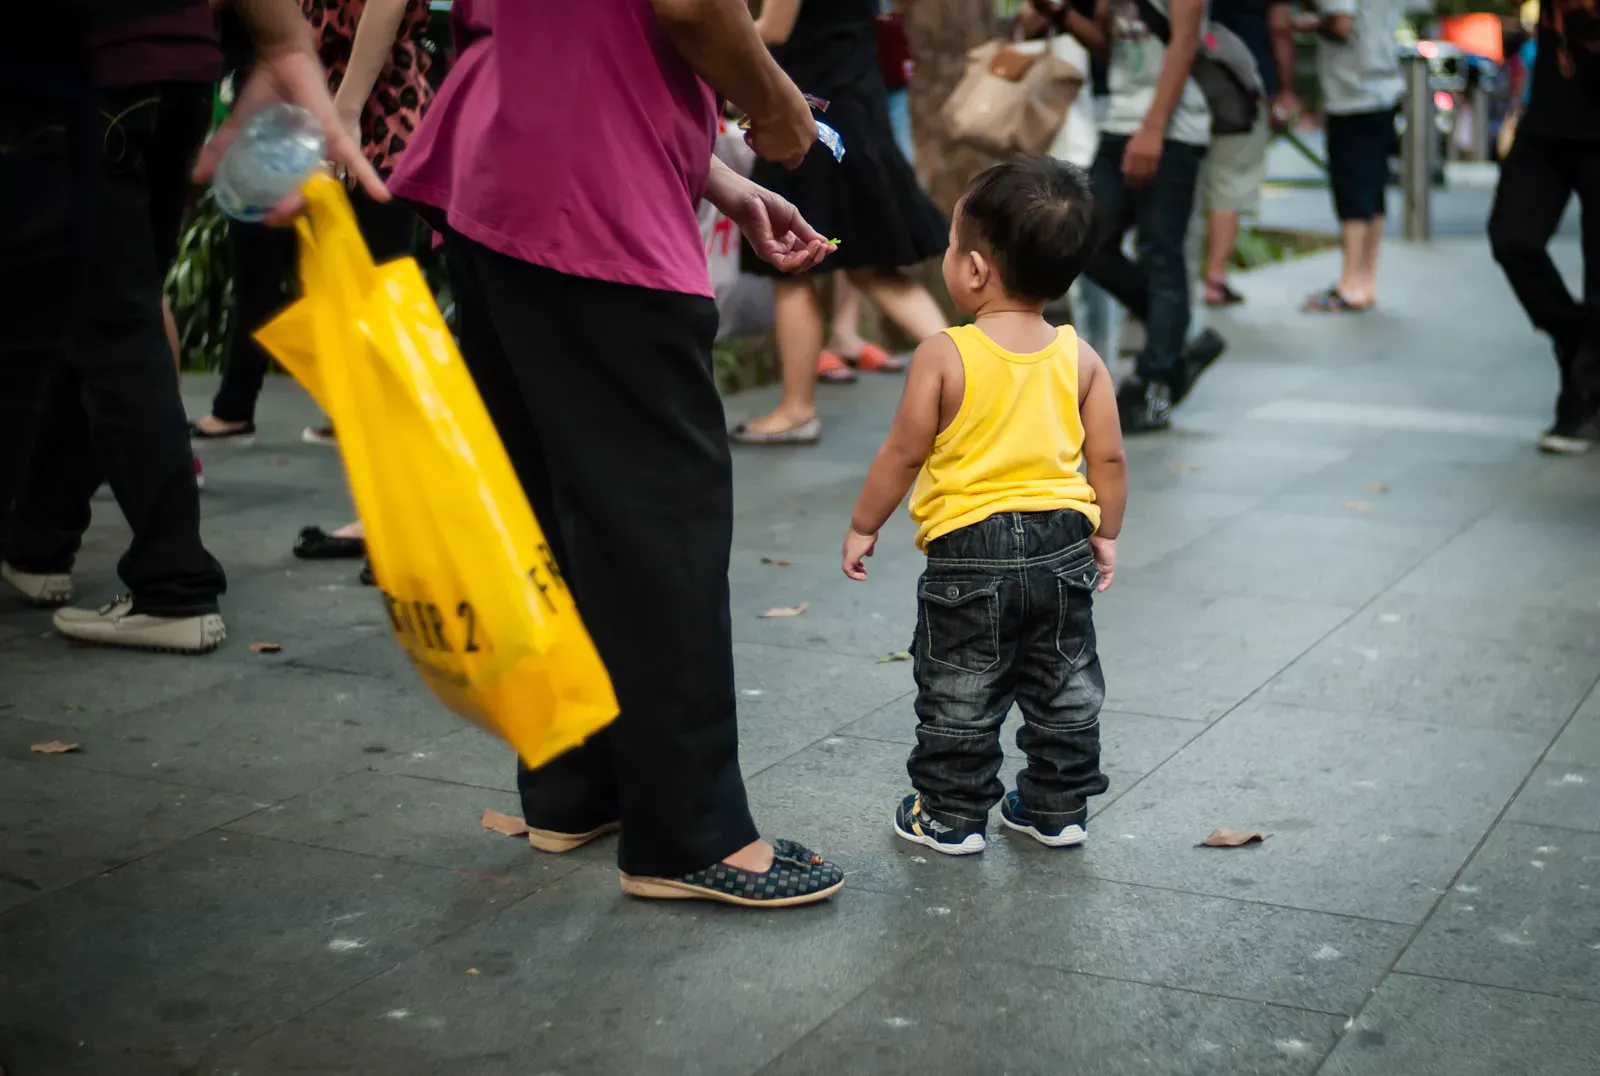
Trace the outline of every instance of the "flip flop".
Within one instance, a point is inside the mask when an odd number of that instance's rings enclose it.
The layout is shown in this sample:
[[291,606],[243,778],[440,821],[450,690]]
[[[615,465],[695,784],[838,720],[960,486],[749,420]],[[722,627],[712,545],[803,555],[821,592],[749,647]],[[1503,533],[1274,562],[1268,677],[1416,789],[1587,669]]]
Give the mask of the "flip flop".
[[820,439],[821,424],[820,419],[815,418],[785,430],[766,432],[752,431],[747,424],[741,423],[730,429],[728,435],[731,442],[746,445],[805,445],[816,444]]
[[1239,305],[1245,302],[1245,297],[1232,289],[1228,281],[1205,281],[1206,292],[1205,305],[1212,308],[1219,308]]
[[1364,313],[1375,304],[1371,302],[1364,304],[1355,304],[1346,299],[1335,286],[1326,291],[1309,296],[1302,308],[1304,312],[1317,313],[1334,313],[1341,314]]
[[908,365],[907,359],[902,356],[894,356],[881,346],[865,341],[855,357],[845,359],[859,371],[873,373],[897,373],[905,371]]
[[845,384],[856,382],[857,376],[838,353],[830,350],[824,350],[818,355],[817,366],[817,378],[820,383]]

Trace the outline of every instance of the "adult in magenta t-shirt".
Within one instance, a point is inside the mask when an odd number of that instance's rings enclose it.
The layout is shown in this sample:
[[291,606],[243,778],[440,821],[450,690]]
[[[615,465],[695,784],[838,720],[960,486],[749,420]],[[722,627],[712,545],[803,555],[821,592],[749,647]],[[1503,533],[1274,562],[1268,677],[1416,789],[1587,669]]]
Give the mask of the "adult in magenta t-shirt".
[[732,533],[731,468],[722,407],[712,375],[711,349],[717,318],[695,211],[702,195],[717,204],[773,263],[792,272],[811,267],[828,251],[824,240],[784,201],[712,161],[718,94],[750,113],[754,149],[768,159],[798,164],[816,135],[808,105],[763,48],[742,0],[457,1],[452,12],[458,58],[389,184],[441,230],[457,311],[461,349],[613,681],[622,710],[614,726],[537,771],[519,770],[519,789],[535,846],[564,852],[621,826],[618,856],[624,890],[645,897],[693,897],[772,906],[822,900],[842,886],[843,872],[793,841],[763,842],[750,815],[738,763],[727,575]]

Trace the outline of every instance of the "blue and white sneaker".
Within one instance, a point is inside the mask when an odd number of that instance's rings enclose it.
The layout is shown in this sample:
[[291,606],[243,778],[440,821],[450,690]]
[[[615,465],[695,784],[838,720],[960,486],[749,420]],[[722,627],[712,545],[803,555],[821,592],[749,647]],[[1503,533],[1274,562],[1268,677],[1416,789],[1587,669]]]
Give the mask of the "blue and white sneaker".
[[928,847],[947,855],[968,855],[982,852],[985,847],[985,836],[982,828],[961,831],[936,820],[924,808],[919,795],[913,794],[904,799],[897,809],[894,821],[895,832],[903,839]]
[[1017,791],[1009,791],[1000,804],[1000,813],[1003,824],[1011,829],[1028,835],[1046,846],[1055,848],[1082,845],[1086,839],[1086,823],[1076,823],[1050,827],[1030,814],[1022,803]]

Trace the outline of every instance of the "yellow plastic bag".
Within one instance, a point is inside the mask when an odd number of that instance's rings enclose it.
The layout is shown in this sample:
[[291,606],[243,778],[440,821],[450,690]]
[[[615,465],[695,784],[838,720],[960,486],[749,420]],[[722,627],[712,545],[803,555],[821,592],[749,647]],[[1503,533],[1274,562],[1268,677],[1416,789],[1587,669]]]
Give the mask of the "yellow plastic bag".
[[531,767],[574,747],[611,721],[618,710],[612,687],[463,360],[414,259],[405,258],[375,267],[342,186],[321,175],[307,184],[308,214],[298,222],[303,298],[257,332],[256,339],[303,384],[332,420],[392,630],[431,689],[455,712],[508,740]]

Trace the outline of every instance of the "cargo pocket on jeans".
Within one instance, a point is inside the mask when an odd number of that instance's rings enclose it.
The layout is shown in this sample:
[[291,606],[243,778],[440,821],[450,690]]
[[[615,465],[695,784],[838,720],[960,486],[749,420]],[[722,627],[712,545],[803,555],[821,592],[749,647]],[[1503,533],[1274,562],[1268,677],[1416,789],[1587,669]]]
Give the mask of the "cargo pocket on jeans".
[[1093,561],[1068,566],[1056,571],[1059,607],[1057,635],[1057,650],[1073,670],[1079,668],[1093,639],[1092,621],[1091,617],[1094,591],[1100,580],[1100,574]]
[[998,615],[998,582],[965,580],[938,579],[924,581],[919,589],[926,632],[927,659],[967,673],[980,674],[993,669],[999,662]]

